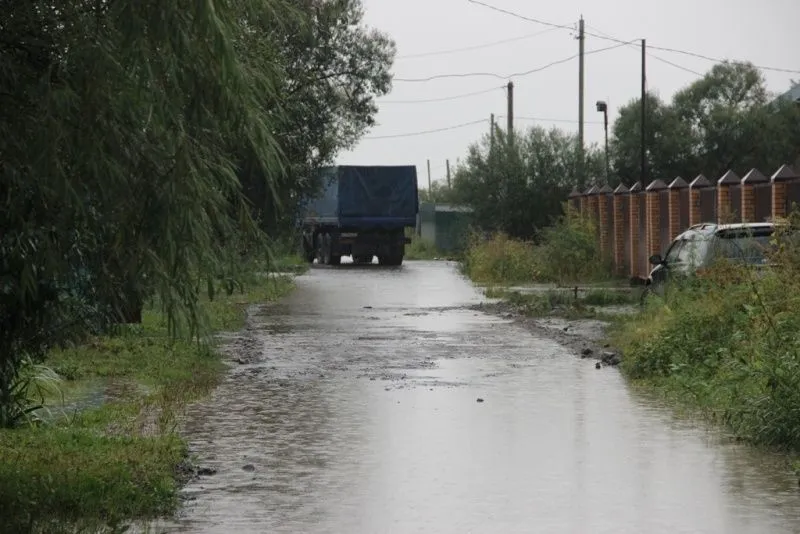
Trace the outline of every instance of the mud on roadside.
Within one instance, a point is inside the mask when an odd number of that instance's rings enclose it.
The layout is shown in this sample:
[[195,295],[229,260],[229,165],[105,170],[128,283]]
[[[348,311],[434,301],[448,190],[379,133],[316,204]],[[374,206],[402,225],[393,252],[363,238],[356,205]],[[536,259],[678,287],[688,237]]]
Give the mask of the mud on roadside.
[[621,361],[621,352],[610,345],[607,340],[607,330],[610,325],[608,321],[597,319],[572,319],[561,316],[555,311],[552,315],[545,317],[530,317],[523,312],[521,307],[505,300],[497,302],[486,302],[471,306],[471,309],[511,320],[539,336],[551,339],[574,352],[577,356],[598,360],[597,366],[617,366]]

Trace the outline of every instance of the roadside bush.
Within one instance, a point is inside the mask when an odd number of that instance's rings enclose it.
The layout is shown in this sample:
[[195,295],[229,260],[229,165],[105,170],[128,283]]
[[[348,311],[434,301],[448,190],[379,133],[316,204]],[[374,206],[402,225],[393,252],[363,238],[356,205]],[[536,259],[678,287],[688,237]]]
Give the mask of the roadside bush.
[[596,281],[611,278],[611,262],[601,254],[596,225],[590,218],[581,217],[574,213],[569,212],[553,225],[543,230],[540,235],[540,247],[537,255],[541,258],[542,275],[546,280],[561,283]]
[[[683,402],[687,402],[701,409],[713,420],[723,424],[736,436],[755,443],[800,450],[800,340],[796,334],[800,327],[800,310],[797,306],[800,282],[795,273],[800,269],[800,247],[783,235],[776,237],[777,251],[773,254],[774,270],[759,278],[745,268],[728,264],[719,264],[701,278],[686,282],[668,292],[663,300],[653,300],[639,316],[618,325],[612,336],[624,353],[623,370],[634,381],[645,381]],[[800,220],[794,215],[792,227],[796,231]]]
[[411,260],[429,260],[445,256],[445,254],[436,247],[435,243],[429,240],[418,237],[412,237],[412,241],[410,245],[405,248],[405,258]]
[[531,282],[541,278],[535,249],[531,243],[521,241],[510,238],[506,234],[499,233],[486,240],[478,235],[473,235],[465,255],[464,264],[464,271],[475,283],[486,284],[507,284]]
[[611,262],[601,254],[595,224],[588,218],[583,218],[569,212],[553,225],[541,231],[537,244],[513,239],[504,234],[496,234],[486,240],[475,234],[471,237],[464,264],[465,271],[474,282],[485,284],[500,284],[542,282],[555,282],[561,284],[598,281],[611,278]]

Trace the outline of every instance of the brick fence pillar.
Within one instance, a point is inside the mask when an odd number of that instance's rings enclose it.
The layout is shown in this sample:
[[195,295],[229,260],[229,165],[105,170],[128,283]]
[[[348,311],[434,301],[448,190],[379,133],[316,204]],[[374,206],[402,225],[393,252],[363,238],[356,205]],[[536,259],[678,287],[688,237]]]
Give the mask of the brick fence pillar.
[[688,188],[688,184],[682,178],[678,177],[669,184],[669,232],[670,240],[676,239],[681,230],[681,192]]
[[728,170],[717,182],[717,223],[727,223],[732,222],[733,214],[731,209],[730,188],[741,183],[741,178],[732,171]]
[[742,192],[741,197],[741,212],[742,222],[755,222],[756,217],[755,194],[755,185],[767,183],[770,180],[754,167],[742,178],[741,183]]
[[626,229],[624,225],[624,202],[625,196],[629,193],[629,189],[621,183],[613,192],[613,216],[614,222],[613,226],[614,230],[613,241],[613,255],[615,271],[618,275],[624,275],[625,265],[625,237]]
[[712,184],[704,175],[700,174],[690,183],[689,216],[689,227],[699,224],[701,221],[701,191],[712,186]]
[[599,217],[598,220],[599,225],[600,245],[601,254],[604,258],[612,256],[610,248],[613,219],[609,219],[609,203],[612,191],[609,186],[605,185],[597,189]]
[[584,194],[586,198],[588,213],[591,219],[597,224],[598,209],[597,186],[593,186],[586,190]]
[[660,205],[660,192],[667,189],[667,185],[661,180],[655,180],[648,185],[646,189],[646,205],[647,249],[648,256],[652,256],[661,252]]
[[800,174],[788,165],[784,165],[773,174],[771,178],[772,188],[772,214],[773,220],[784,218],[788,215],[787,209],[788,183],[792,181],[800,179]]
[[640,233],[640,209],[642,198],[642,183],[636,182],[631,187],[629,191],[629,213],[630,255],[630,273],[632,278],[640,275],[641,262],[639,257],[642,237]]

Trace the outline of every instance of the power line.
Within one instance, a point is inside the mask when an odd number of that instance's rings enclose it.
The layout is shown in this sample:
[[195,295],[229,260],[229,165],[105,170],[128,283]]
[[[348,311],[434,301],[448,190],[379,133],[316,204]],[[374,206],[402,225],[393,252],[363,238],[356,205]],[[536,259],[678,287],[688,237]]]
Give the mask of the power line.
[[[536,68],[521,72],[513,73],[506,75],[499,75],[495,73],[478,72],[443,74],[435,75],[423,78],[396,78],[392,81],[414,83],[427,82],[439,79],[450,78],[479,77],[492,77],[500,79],[506,79],[525,76],[545,70],[554,66],[568,62],[578,57],[578,53],[568,57],[557,60]],[[588,55],[603,52],[624,46],[632,42],[621,42],[621,43],[606,47],[589,51],[584,54]]]
[[[684,66],[665,59],[650,52],[648,47],[647,55],[658,61],[679,69],[693,74],[702,77],[703,74],[694,70]],[[595,26],[587,25],[606,38],[610,40],[617,40],[617,39],[605,32],[604,32]],[[630,45],[631,49],[635,49],[638,51],[639,47],[632,42]]]
[[[570,119],[542,118],[544,117],[532,117],[518,116],[514,118],[517,120],[532,121],[542,122],[563,123],[568,123],[577,124],[580,122],[578,120]],[[584,121],[584,123],[589,124],[605,124],[601,121]]]
[[474,125],[485,123],[487,119],[482,119],[474,121],[436,129],[414,132],[400,134],[377,136],[368,136],[361,139],[367,140],[386,139],[418,136],[458,129]]
[[428,103],[448,101],[460,99],[489,93],[497,91],[501,89],[505,89],[505,86],[496,86],[485,90],[439,98],[412,100],[389,100],[379,102],[382,104],[411,104]]
[[467,0],[471,3],[480,5],[495,11],[503,13],[520,19],[555,28],[566,29],[572,31],[576,31],[576,29],[572,26],[557,24],[526,16],[510,11],[476,0]]
[[646,54],[652,58],[663,63],[698,76],[700,77],[704,76],[703,74],[687,67],[683,66],[660,57],[650,53]]
[[[722,63],[727,62],[733,64],[752,64],[751,62],[736,60],[727,60],[679,49],[648,44],[648,48],[673,53],[680,54],[705,60],[717,63]],[[488,8],[508,15],[517,18],[542,25],[574,31],[574,27],[556,24],[526,16],[510,11],[476,0],[468,0],[468,2],[481,5]],[[764,66],[753,64],[754,67],[763,70],[795,74],[800,74],[800,70]],[[619,43],[625,43],[621,40],[610,36],[604,36],[596,33],[584,32],[587,35],[601,39]]]
[[[440,128],[399,134],[376,136],[368,136],[361,139],[366,140],[389,139],[397,138],[411,137],[443,132],[467,127],[479,124],[485,123],[486,119],[473,121]],[[537,117],[526,117],[515,117],[515,120],[546,122],[572,123],[577,124],[578,120]],[[585,121],[586,123],[595,124],[604,124],[599,121]],[[507,116],[501,115],[496,115],[497,120]]]
[[550,28],[545,30],[522,36],[476,45],[461,48],[449,49],[445,50],[399,56],[395,59],[399,60],[412,59],[452,54],[467,51],[476,50],[529,39],[552,32],[557,28]]

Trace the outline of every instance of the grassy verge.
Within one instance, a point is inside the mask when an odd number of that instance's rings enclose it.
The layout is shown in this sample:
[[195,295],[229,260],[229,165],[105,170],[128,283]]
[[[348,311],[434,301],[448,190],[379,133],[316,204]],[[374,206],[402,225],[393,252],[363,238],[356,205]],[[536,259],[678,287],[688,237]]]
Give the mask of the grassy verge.
[[624,353],[622,369],[633,382],[655,389],[686,408],[697,411],[725,428],[737,438],[761,445],[800,451],[800,338],[796,335],[800,325],[800,309],[797,305],[797,291],[800,287],[800,250],[789,251],[783,249],[772,272],[760,277],[734,266],[719,266],[700,279],[674,286],[663,299],[654,298],[640,315],[615,325],[611,339]]
[[[155,307],[144,311],[143,324],[113,336],[99,337],[83,346],[53,352],[45,363],[62,377],[67,407],[61,415],[55,405],[50,423],[0,432],[0,532],[98,532],[131,519],[155,518],[176,510],[179,485],[188,472],[186,443],[176,434],[176,417],[189,403],[211,392],[221,377],[224,365],[215,347],[188,341],[171,341],[167,334],[165,319]],[[249,304],[274,300],[289,292],[294,285],[289,278],[275,277],[249,285],[245,292],[204,301],[213,332],[239,329],[244,321]]]
[[412,243],[405,248],[405,258],[409,260],[430,260],[447,257],[448,254],[438,249],[434,243],[429,240],[418,237],[412,237]]

